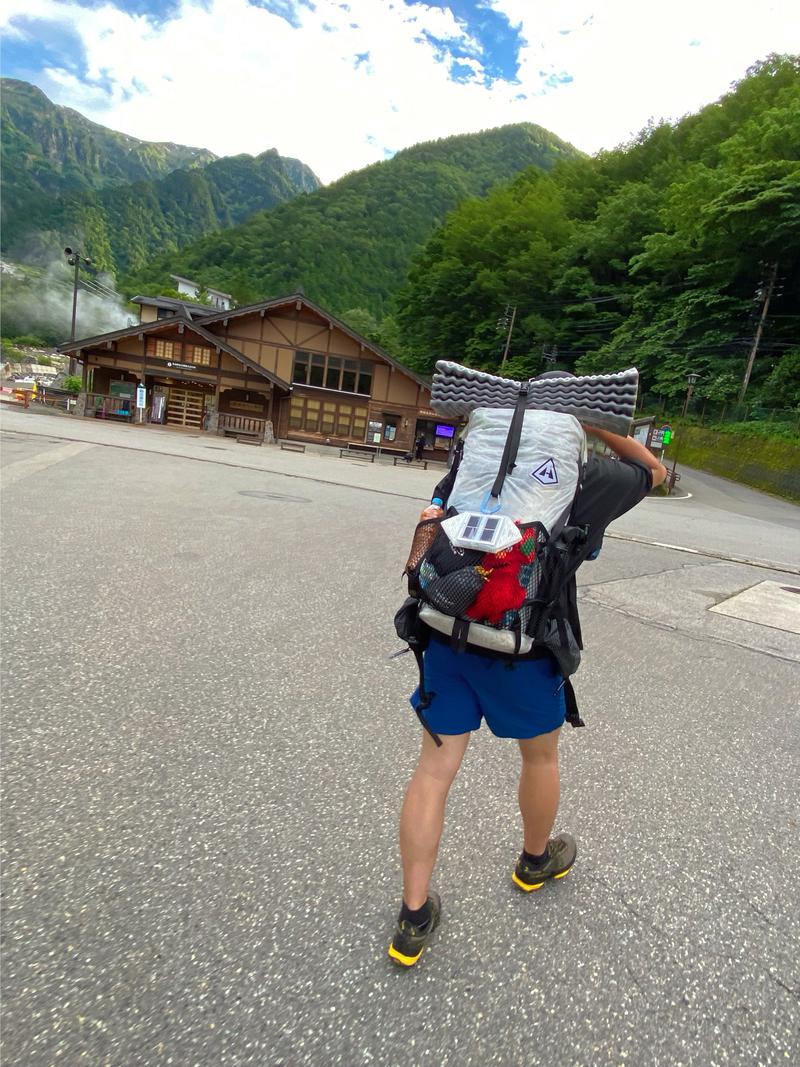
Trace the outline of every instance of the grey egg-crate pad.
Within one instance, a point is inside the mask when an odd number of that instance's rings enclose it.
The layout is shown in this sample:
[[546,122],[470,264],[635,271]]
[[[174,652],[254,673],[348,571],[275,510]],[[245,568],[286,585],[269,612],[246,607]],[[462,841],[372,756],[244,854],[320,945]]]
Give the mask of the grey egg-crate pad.
[[[633,368],[612,374],[530,380],[527,407],[573,415],[583,424],[623,435],[628,435],[635,412],[639,378],[638,369]],[[437,362],[432,384],[431,405],[438,414],[452,417],[467,416],[478,407],[513,408],[516,404],[521,382],[469,368],[457,363],[442,360]]]

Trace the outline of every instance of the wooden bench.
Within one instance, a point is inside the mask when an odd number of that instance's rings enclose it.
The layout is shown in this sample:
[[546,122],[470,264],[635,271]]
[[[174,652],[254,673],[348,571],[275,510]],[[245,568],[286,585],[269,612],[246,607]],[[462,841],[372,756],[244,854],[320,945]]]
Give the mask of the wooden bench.
[[347,446],[339,449],[339,458],[346,456],[355,456],[360,459],[369,459],[370,462],[374,463],[376,452],[366,448],[353,447]]
[[263,442],[263,440],[261,436],[257,434],[245,434],[239,433],[236,437],[237,443],[243,443],[252,445],[261,446]]
[[281,440],[280,445],[280,449],[282,450],[294,452],[305,453],[306,449],[306,445],[301,443]]
[[424,470],[427,470],[428,464],[428,460],[423,459],[417,460],[406,461],[403,456],[395,456],[393,459],[393,466],[396,466],[401,463],[409,467],[420,467]]

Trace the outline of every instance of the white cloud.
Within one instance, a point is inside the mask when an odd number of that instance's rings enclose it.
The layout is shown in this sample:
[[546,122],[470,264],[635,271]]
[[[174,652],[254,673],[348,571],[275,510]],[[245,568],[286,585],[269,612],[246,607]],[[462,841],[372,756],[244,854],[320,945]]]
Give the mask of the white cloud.
[[[83,80],[58,67],[46,70],[40,83],[57,102],[71,105],[97,121],[144,139],[175,141],[207,147],[220,154],[261,151],[272,146],[309,164],[326,181],[419,141],[519,121],[538,122],[588,152],[615,145],[640,129],[652,117],[677,117],[719,96],[751,63],[772,51],[800,51],[800,26],[789,0],[756,6],[740,0],[678,0],[662,6],[637,0],[564,0],[556,5],[538,0],[488,0],[521,30],[520,85],[499,81],[487,88],[478,58],[467,60],[475,78],[463,84],[451,80],[448,61],[424,35],[455,41],[474,58],[480,49],[448,10],[394,0],[316,0],[315,8],[297,7],[298,27],[246,0],[184,0],[176,16],[160,22],[123,12],[110,3],[92,9],[59,0],[9,0],[6,15],[13,32],[15,16],[56,21],[71,27],[83,42],[89,74]],[[548,87],[549,75],[573,77],[570,83]],[[356,55],[369,53],[368,61],[357,63]]]

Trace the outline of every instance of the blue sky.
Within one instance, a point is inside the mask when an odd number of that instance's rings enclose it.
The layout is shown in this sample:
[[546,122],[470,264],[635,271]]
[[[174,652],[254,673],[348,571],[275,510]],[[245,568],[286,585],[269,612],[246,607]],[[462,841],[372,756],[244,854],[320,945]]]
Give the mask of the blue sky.
[[199,145],[221,154],[256,153],[271,147],[307,162],[325,182],[422,140],[522,121],[536,122],[590,153],[626,141],[654,118],[676,118],[719,97],[751,64],[771,52],[800,52],[800,19],[789,0],[673,0],[668,4],[638,0],[395,0],[5,0],[3,74],[37,83],[55,101],[75,108],[96,121],[141,138]]

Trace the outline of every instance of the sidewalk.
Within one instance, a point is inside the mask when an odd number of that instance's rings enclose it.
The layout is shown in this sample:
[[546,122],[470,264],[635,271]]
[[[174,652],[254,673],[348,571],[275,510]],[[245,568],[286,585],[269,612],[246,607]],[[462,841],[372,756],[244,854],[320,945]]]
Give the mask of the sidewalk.
[[427,502],[434,487],[446,471],[444,465],[430,464],[427,471],[401,464],[393,465],[391,456],[376,457],[374,462],[339,455],[339,449],[320,445],[307,445],[305,453],[282,451],[278,444],[256,447],[213,435],[151,426],[139,426],[66,416],[42,417],[51,413],[6,409],[0,410],[0,430],[47,438],[75,441],[107,447],[117,447],[214,463],[389,494]]

